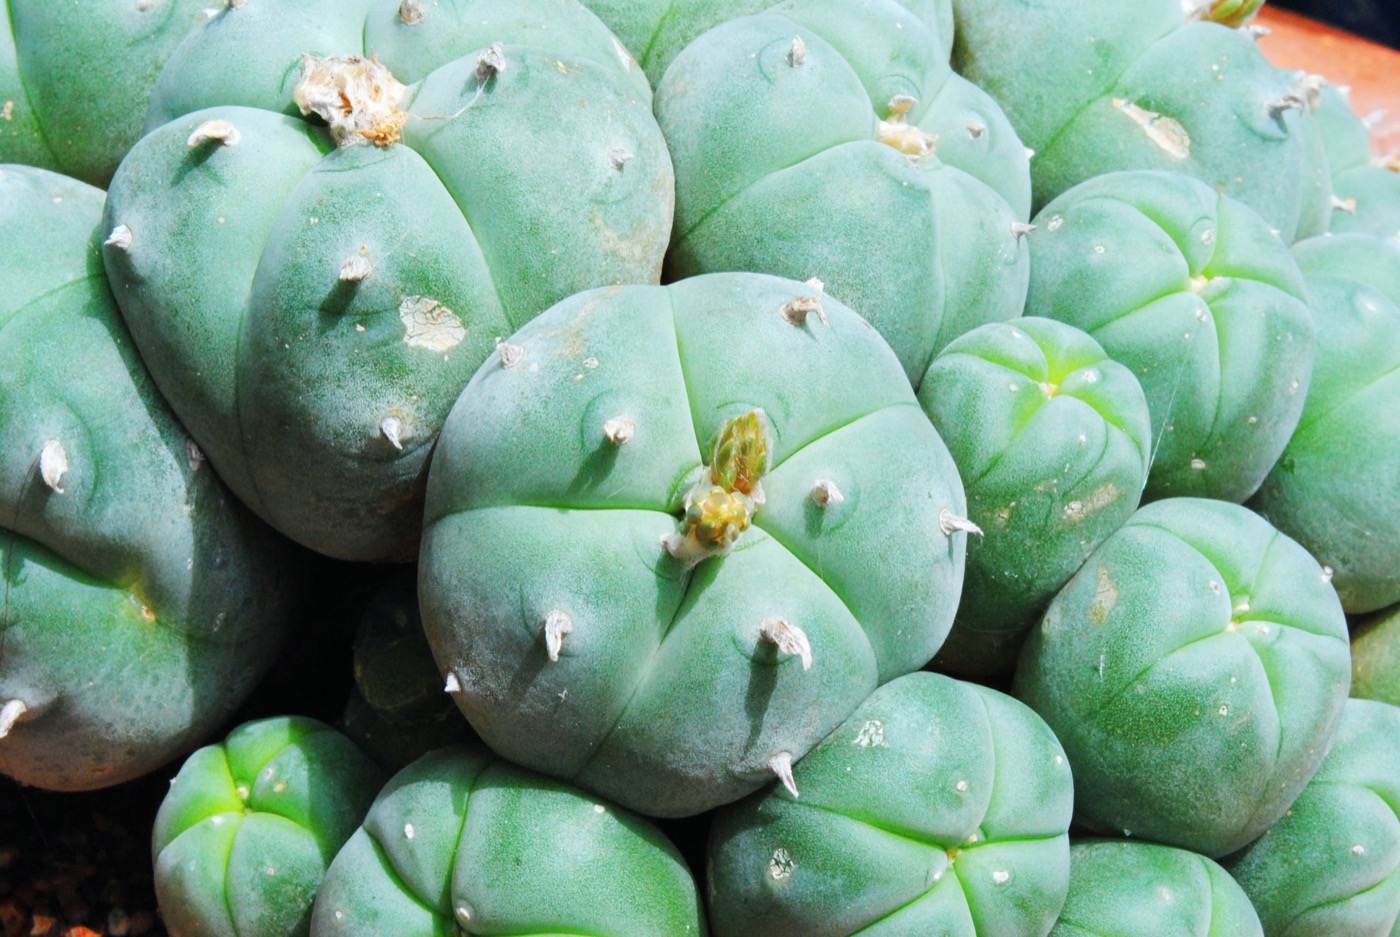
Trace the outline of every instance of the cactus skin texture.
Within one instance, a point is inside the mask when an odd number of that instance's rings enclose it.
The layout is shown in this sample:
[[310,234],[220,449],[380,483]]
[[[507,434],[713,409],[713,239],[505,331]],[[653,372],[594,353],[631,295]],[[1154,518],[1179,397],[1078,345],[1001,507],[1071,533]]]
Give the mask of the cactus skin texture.
[[1317,326],[1319,348],[1313,383],[1297,429],[1250,505],[1303,545],[1334,573],[1333,583],[1348,613],[1375,611],[1400,601],[1400,243],[1366,234],[1338,234],[1298,243],[1294,251],[1305,277]]
[[[579,290],[614,283],[657,282],[670,229],[674,178],[643,76],[596,18],[575,3],[505,3],[428,6],[418,27],[403,23],[396,4],[262,2],[224,10],[186,39],[168,65],[152,105],[153,121],[168,115],[126,158],[112,183],[106,224],[125,235],[105,249],[108,272],[132,332],[158,383],[232,489],[272,525],[311,549],[351,561],[407,561],[417,554],[427,457],[451,402],[499,340],[545,307]],[[320,116],[299,120],[296,99],[313,108],[334,104],[336,70],[388,91],[353,112],[368,114],[360,131],[327,131]],[[346,56],[368,52],[366,42],[385,57],[376,64],[302,60],[309,46]],[[539,18],[552,9],[558,48],[539,47]],[[444,36],[461,43],[450,54]]]
[[7,17],[0,17],[0,161],[47,168],[105,188],[122,157],[142,134],[149,102],[163,63],[190,29],[203,22],[209,0],[131,0],[127,2],[57,3],[46,0],[6,0]]
[[829,294],[864,316],[891,345],[915,385],[935,353],[956,336],[986,322],[1006,320],[1021,313],[1029,269],[1023,227],[1030,210],[1030,176],[1025,148],[989,96],[953,72],[938,53],[936,33],[892,0],[791,0],[766,12],[729,21],[700,36],[678,55],[657,88],[655,110],[676,166],[676,227],[666,269],[672,279],[719,271],[746,270],[823,283]]
[[1060,918],[1050,932],[1050,937],[1138,937],[1149,934],[1179,937],[1264,937],[1265,932],[1247,896],[1219,863],[1190,851],[1150,843],[1091,839],[1078,841],[1069,849],[1070,873],[1069,894]]
[[63,791],[104,787],[142,775],[195,746],[240,704],[271,662],[294,610],[299,559],[224,489],[159,395],[137,356],[106,285],[99,254],[102,191],[42,169],[0,166],[0,602],[0,713],[0,771],[26,784]]
[[1345,615],[1324,572],[1304,549],[1245,508],[1225,502],[1182,498],[1150,503],[1105,541],[1049,606],[1042,624],[1027,636],[1013,690],[1055,729],[1075,770],[1076,822],[1091,830],[1140,837],[1219,858],[1249,843],[1280,817],[1317,768],[1336,729],[1351,679]]
[[163,920],[172,937],[304,937],[309,933],[311,910],[317,889],[334,856],[356,828],[385,779],[381,771],[343,735],[323,723],[303,717],[279,717],[241,724],[223,742],[195,751],[182,766],[158,812],[152,836],[156,894]]
[[1351,697],[1374,700],[1400,706],[1400,604],[1352,621],[1352,636],[1351,645],[1353,668]]
[[1073,800],[1070,767],[1051,730],[1026,706],[996,691],[931,673],[913,673],[882,686],[795,767],[798,798],[779,786],[719,811],[710,832],[710,910],[716,937],[798,934],[834,937],[867,933],[903,937],[932,934],[982,935],[1045,934],[1061,908],[1069,882],[1069,826]]
[[1370,130],[1365,120],[1354,113],[1343,89],[1326,83],[1319,91],[1319,106],[1315,112],[1325,143],[1334,196],[1332,216],[1328,230],[1333,233],[1365,233],[1400,240],[1400,155],[1374,156],[1370,144]]
[[1031,164],[1036,210],[1078,183],[1116,170],[1145,169],[1182,171],[1259,212],[1287,243],[1326,231],[1331,195],[1319,131],[1309,112],[1309,97],[1293,75],[1272,68],[1246,32],[1211,21],[1190,21],[1191,4],[1175,0],[1148,0],[1127,4],[1111,0],[1086,0],[1074,3],[1032,3],[1025,0],[953,0],[957,27],[953,66],[996,98],[1025,144],[1037,152]]
[[656,828],[638,816],[568,786],[521,769],[490,754],[484,747],[462,745],[429,753],[400,771],[378,796],[363,823],[337,855],[324,880],[313,913],[311,937],[453,937],[458,934],[506,934],[543,937],[558,934],[606,934],[610,937],[704,937],[705,929],[694,881],[681,856]]
[[960,674],[1011,673],[1025,632],[1094,549],[1136,511],[1147,474],[1151,439],[1147,401],[1136,378],[1122,365],[1112,361],[1092,338],[1074,327],[1049,319],[1029,317],[982,326],[953,341],[934,361],[919,387],[919,401],[959,466],[968,498],[968,517],[983,533],[970,539],[963,595],[951,633],[936,659],[938,668]]
[[1287,815],[1271,826],[1267,834],[1224,863],[1257,908],[1265,933],[1273,937],[1330,937],[1341,934],[1374,937],[1393,934],[1400,915],[1400,782],[1400,708],[1379,701],[1352,699],[1347,701],[1335,742],[1310,783],[1295,800]]
[[[571,781],[649,816],[685,816],[743,796],[770,780],[785,756],[795,761],[852,711],[878,684],[925,665],[947,634],[962,581],[966,536],[950,525],[966,508],[955,468],[887,345],[858,316],[829,298],[800,324],[791,312],[819,300],[811,286],[755,274],[715,274],[670,285],[588,291],[554,307],[512,337],[517,363],[488,360],[459,399],[443,430],[430,475],[418,588],[425,631],[458,704],[491,748],[528,768]],[[687,495],[732,477],[706,463],[726,428],[750,455],[736,482],[764,461],[767,470],[744,498],[747,526],[727,543],[695,551],[683,531]],[[624,443],[604,430],[624,418],[636,428]]]
[[1026,314],[1058,319],[1088,332],[1113,359],[1129,367],[1143,385],[1152,419],[1152,460],[1144,501],[1171,496],[1209,497],[1241,503],[1256,491],[1282,451],[1302,414],[1316,351],[1316,332],[1298,264],[1257,213],[1182,173],[1132,171],[1106,175],[1073,188],[1047,206],[1036,218],[1037,229],[1028,238],[1033,259]]

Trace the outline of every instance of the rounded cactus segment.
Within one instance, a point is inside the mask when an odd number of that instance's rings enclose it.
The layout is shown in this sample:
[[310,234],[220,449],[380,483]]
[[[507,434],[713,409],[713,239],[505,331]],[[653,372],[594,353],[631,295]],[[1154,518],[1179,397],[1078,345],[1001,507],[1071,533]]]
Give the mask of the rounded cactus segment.
[[1076,820],[1091,828],[1188,848],[1212,857],[1227,855],[1257,837],[1284,812],[1315,771],[1335,731],[1351,678],[1345,618],[1325,572],[1301,547],[1245,508],[1219,501],[1173,498],[1146,506],[1104,542],[1049,606],[1041,626],[1030,631],[1017,672],[1014,692],[1051,724],[1076,770]]
[[1265,937],[1258,915],[1237,882],[1216,862],[1189,851],[1154,844],[1116,840],[1084,840],[1070,847],[1070,891],[1059,919],[1049,937],[1136,937],[1147,934],[1170,934],[1185,937]]
[[1351,694],[1353,698],[1370,699],[1400,706],[1400,605],[1368,615],[1353,623],[1351,647],[1353,667]]
[[182,766],[158,812],[152,837],[156,890],[162,917],[173,937],[237,937],[254,933],[262,937],[289,937],[308,934],[311,909],[321,879],[338,850],[359,824],[384,778],[378,769],[340,733],[317,721],[297,716],[249,722],[235,729],[223,743],[197,750]]
[[0,579],[0,723],[0,771],[28,785],[67,790],[106,787],[146,773],[194,746],[240,704],[272,661],[294,608],[297,561],[280,540],[242,509],[209,469],[157,391],[137,356],[105,282],[99,252],[102,191],[44,170],[8,165],[0,168]]
[[1144,387],[1151,416],[1153,452],[1145,499],[1192,495],[1242,502],[1259,487],[1298,424],[1308,390],[1316,348],[1315,330],[1300,272],[1288,249],[1250,208],[1185,175],[1162,172],[1122,172],[1090,180],[1050,203],[1036,218],[1037,230],[1028,237],[1034,263],[1025,313],[1061,320],[1086,331],[1116,360],[1130,368]]
[[928,673],[906,674],[878,689],[792,770],[797,794],[777,787],[719,811],[711,831],[709,910],[717,937],[794,933],[841,937],[858,933],[903,934],[955,933],[973,935],[1044,934],[1056,917],[1068,886],[1068,829],[1072,805],[1070,766],[1050,729],[1025,706],[995,691]]
[[1083,332],[1054,320],[1028,317],[981,327],[955,340],[933,361],[920,386],[919,402],[948,447],[964,478],[970,520],[982,535],[970,539],[963,597],[949,638],[937,656],[939,666],[960,674],[1010,673],[1026,630],[1094,549],[1134,513],[1147,477],[1151,442],[1147,401],[1136,378]]
[[[810,286],[753,274],[722,274],[662,286],[589,291],[560,304],[510,338],[522,355],[516,367],[484,366],[455,405],[433,458],[419,584],[424,624],[440,667],[462,688],[457,702],[492,748],[528,767],[566,778],[646,813],[681,816],[736,798],[772,779],[775,754],[799,758],[878,684],[926,664],[947,633],[961,580],[966,533],[943,530],[941,515],[966,515],[961,486],[945,447],[925,419],[891,351],[859,317],[833,300],[799,326],[783,311]],[[636,427],[627,445],[614,446],[597,429],[620,414]],[[571,622],[550,645],[549,620],[558,611]],[[819,504],[812,492],[822,483],[842,496]]]
[[1324,937],[1337,934],[1382,935],[1393,933],[1400,914],[1400,772],[1400,709],[1384,702],[1349,699],[1333,746],[1310,783],[1267,834],[1225,863],[1256,907],[1267,934],[1294,937]]
[[1314,111],[1322,136],[1333,189],[1332,209],[1328,231],[1334,233],[1364,233],[1393,238],[1400,237],[1400,162],[1393,157],[1373,156],[1367,119],[1353,112],[1345,89],[1322,81],[1317,93],[1318,104]]
[[348,840],[328,871],[316,901],[311,930],[313,937],[397,934],[407,937],[436,937],[462,933],[505,933],[522,935],[589,934],[646,937],[658,934],[703,937],[705,930],[694,882],[677,850],[647,821],[573,788],[514,767],[477,747],[459,746],[427,754],[397,774],[375,800],[362,827]]
[[193,434],[235,491],[274,526],[311,548],[345,559],[403,561],[417,553],[427,457],[452,400],[501,339],[542,309],[579,290],[612,283],[657,282],[670,229],[674,177],[644,80],[597,18],[574,2],[486,3],[424,7],[437,26],[424,31],[402,21],[396,3],[266,2],[221,11],[183,43],[163,76],[152,110],[154,127],[114,178],[107,216],[109,273],[136,340]]

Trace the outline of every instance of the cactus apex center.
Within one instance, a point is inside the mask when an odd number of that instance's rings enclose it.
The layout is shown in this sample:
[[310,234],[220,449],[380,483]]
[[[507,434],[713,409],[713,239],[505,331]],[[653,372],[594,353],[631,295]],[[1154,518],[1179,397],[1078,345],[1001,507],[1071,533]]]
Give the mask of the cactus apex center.
[[377,59],[360,56],[321,58],[308,54],[302,57],[299,80],[293,94],[294,100],[303,115],[316,114],[325,120],[336,143],[341,146],[371,143],[384,148],[399,141],[409,115],[398,108],[406,89]]
[[16,723],[28,710],[28,706],[24,701],[17,699],[10,699],[0,709],[0,741],[8,736]]

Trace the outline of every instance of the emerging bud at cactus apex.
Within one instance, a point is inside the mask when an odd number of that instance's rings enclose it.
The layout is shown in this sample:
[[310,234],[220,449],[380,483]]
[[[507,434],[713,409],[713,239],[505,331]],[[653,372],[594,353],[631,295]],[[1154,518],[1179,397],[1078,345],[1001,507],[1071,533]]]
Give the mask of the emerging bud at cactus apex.
[[383,147],[399,142],[408,115],[397,107],[407,89],[377,60],[357,55],[322,59],[308,54],[301,61],[299,81],[294,91],[294,100],[303,115],[317,114],[326,121],[337,144],[342,146],[370,143]]
[[1183,5],[1189,19],[1215,22],[1233,28],[1243,27],[1263,4],[1263,0],[1184,0]]
[[709,557],[728,554],[743,531],[749,527],[754,511],[765,502],[760,479],[767,469],[772,442],[772,431],[765,413],[756,408],[726,422],[715,441],[708,473],[687,493],[680,531],[665,538],[664,545],[670,554],[692,566]]

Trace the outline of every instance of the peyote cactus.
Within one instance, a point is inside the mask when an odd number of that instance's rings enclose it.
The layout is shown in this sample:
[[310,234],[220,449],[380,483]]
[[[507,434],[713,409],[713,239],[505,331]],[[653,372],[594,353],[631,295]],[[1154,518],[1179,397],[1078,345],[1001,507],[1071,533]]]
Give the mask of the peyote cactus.
[[[602,24],[573,0],[494,1],[424,7],[421,21],[390,0],[310,3],[264,0],[223,9],[172,55],[153,102],[153,115],[180,115],[150,132],[123,163],[112,183],[105,257],[118,300],[157,381],[231,487],[273,525],[309,547],[346,560],[409,560],[417,550],[427,456],[451,402],[500,339],[552,303],[583,287],[657,281],[671,223],[672,172],[643,77]],[[546,127],[538,113],[556,102]]]
[[1400,156],[1373,156],[1368,120],[1353,113],[1345,89],[1325,83],[1320,89],[1316,118],[1323,133],[1333,189],[1333,212],[1328,230],[1334,233],[1367,233],[1383,237],[1400,238]]
[[667,273],[676,278],[717,271],[753,270],[797,279],[818,278],[832,296],[863,315],[895,349],[912,384],[918,381],[935,353],[954,337],[984,323],[1020,315],[1029,271],[1024,236],[1031,201],[1026,151],[991,98],[949,69],[935,31],[893,0],[789,0],[762,14],[732,20],[700,36],[675,58],[657,89],[655,109],[676,167],[676,219]]
[[1144,499],[1189,495],[1241,502],[1255,492],[1287,443],[1303,411],[1316,351],[1315,329],[1297,262],[1256,212],[1182,173],[1131,171],[1100,176],[1066,192],[1042,210],[1029,241],[1033,264],[1025,314],[1059,319],[1083,329],[1137,376],[1147,394],[1154,450]]
[[454,937],[461,934],[506,934],[535,937],[569,934],[604,934],[615,937],[703,937],[705,930],[695,883],[676,849],[647,821],[568,786],[525,771],[489,754],[482,747],[465,745],[429,753],[400,771],[379,794],[363,823],[336,856],[318,893],[311,926],[311,937]]
[[188,31],[206,19],[207,0],[147,0],[65,3],[48,0],[5,0],[6,17],[0,17],[0,160],[48,168],[105,188],[120,160],[142,134],[150,98],[162,65]]
[[108,291],[100,260],[101,191],[39,168],[4,166],[0,168],[0,593],[0,771],[28,785],[65,790],[105,787],[144,774],[199,743],[243,700],[272,660],[292,612],[299,559],[228,494],[159,395],[136,354]]
[[913,673],[882,686],[797,765],[794,774],[799,795],[777,787],[719,811],[710,832],[708,904],[716,937],[762,937],[781,933],[833,937],[876,933],[890,937],[1045,935],[1059,912],[1069,884],[1069,826],[1073,799],[1070,767],[1050,728],[1024,705],[996,691],[929,673]]
[[1351,697],[1375,700],[1400,706],[1400,604],[1360,618],[1352,623],[1351,651],[1352,655],[1352,675]]
[[297,716],[249,722],[236,728],[224,742],[197,750],[182,766],[160,808],[152,836],[156,891],[163,920],[172,937],[302,937],[309,933],[312,905],[321,879],[339,849],[356,829],[385,777],[347,738],[322,723]]
[[754,274],[716,274],[670,285],[590,291],[564,301],[516,333],[481,369],[453,408],[438,444],[429,481],[419,585],[422,620],[449,690],[490,747],[524,766],[564,778],[650,815],[689,815],[742,796],[781,775],[877,687],[928,662],[948,632],[962,579],[967,524],[957,471],[887,345],[854,313],[807,285]]
[[1350,681],[1346,620],[1326,575],[1308,552],[1242,506],[1200,499],[1169,499],[1146,506],[1104,542],[1051,604],[1042,623],[1029,634],[1015,679],[1015,694],[1043,716],[1062,741],[1075,772],[1077,822],[1095,830],[1144,838],[1219,857],[1246,845],[1282,815],[1316,770],[1336,729]]

